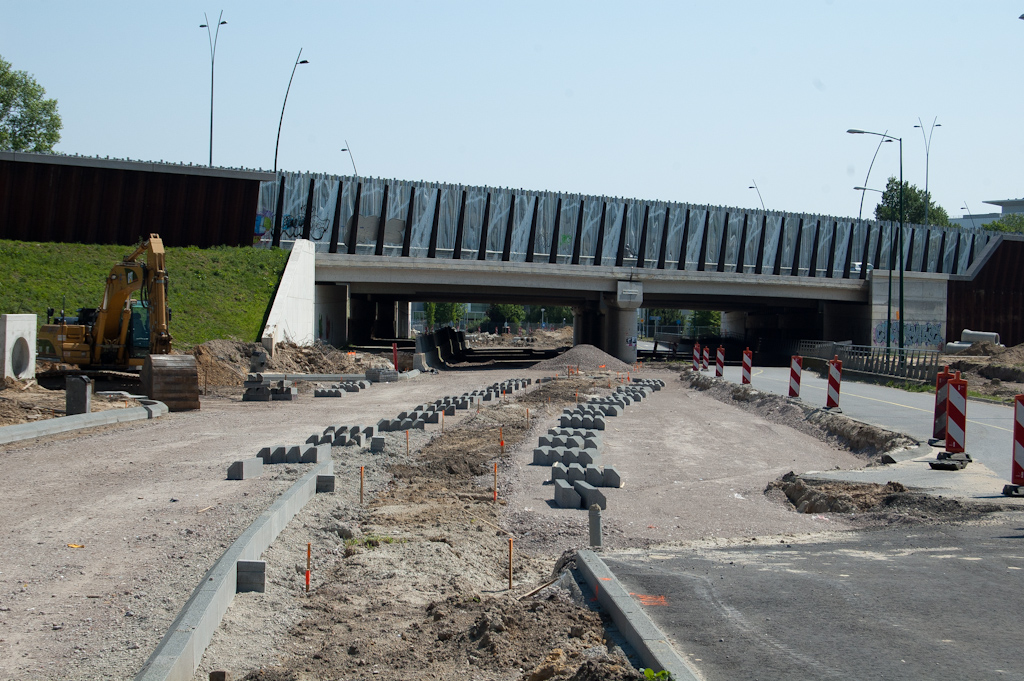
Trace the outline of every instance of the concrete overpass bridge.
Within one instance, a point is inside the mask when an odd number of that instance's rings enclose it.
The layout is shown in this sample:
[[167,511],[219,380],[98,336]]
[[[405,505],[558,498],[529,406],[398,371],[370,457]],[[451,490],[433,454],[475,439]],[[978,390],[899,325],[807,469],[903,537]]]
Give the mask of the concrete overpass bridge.
[[[292,276],[302,267],[299,317],[272,313],[271,332],[301,341],[317,337],[335,344],[408,336],[410,301],[508,302],[573,306],[576,342],[590,342],[625,360],[635,357],[637,306],[723,310],[726,330],[745,333],[748,340],[818,338],[884,345],[890,263],[904,260],[906,300],[902,312],[909,347],[935,348],[960,332],[962,321],[978,311],[978,300],[970,298],[971,284],[1006,242],[1016,251],[1003,253],[1009,269],[1023,242],[986,231],[906,224],[900,253],[898,224],[824,216],[610,197],[356,177],[282,173],[277,181],[262,183],[256,233],[263,245],[300,244]],[[899,315],[894,276],[893,319]]]

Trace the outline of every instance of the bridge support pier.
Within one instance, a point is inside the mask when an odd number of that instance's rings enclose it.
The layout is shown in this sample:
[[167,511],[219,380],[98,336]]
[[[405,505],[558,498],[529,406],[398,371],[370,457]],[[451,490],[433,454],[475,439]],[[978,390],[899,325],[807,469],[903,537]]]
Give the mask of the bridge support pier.
[[406,301],[397,301],[395,304],[396,309],[395,318],[395,338],[400,339],[407,339],[412,338],[412,307],[410,302]]
[[588,344],[597,346],[601,344],[601,325],[599,313],[596,307],[586,306],[575,306],[573,310],[573,345]]
[[641,282],[629,281],[617,281],[615,298],[607,297],[603,300],[602,350],[631,365],[637,361],[637,308],[641,306],[643,301],[643,286]]

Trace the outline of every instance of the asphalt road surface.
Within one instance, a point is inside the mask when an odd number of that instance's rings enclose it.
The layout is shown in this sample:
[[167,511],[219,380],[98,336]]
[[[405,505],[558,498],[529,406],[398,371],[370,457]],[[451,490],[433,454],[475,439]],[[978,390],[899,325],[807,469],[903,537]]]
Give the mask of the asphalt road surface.
[[614,552],[601,556],[629,592],[668,637],[673,646],[707,681],[819,679],[1024,679],[1024,657],[1022,653],[1021,596],[1024,591],[1024,513],[1012,511],[980,524],[960,525],[904,526],[831,536],[826,540],[788,544],[772,539],[713,548]]

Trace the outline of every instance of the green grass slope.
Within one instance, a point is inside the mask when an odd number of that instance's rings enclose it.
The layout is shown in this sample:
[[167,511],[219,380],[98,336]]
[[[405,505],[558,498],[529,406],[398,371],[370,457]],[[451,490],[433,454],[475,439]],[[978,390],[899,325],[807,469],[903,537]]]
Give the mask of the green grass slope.
[[[185,349],[211,339],[219,338],[249,341],[256,340],[289,254],[281,249],[236,248],[224,247],[206,249],[190,248],[167,248],[166,264],[169,275],[169,304],[172,310],[171,332],[176,349]],[[60,311],[63,296],[68,314],[81,307],[98,307],[101,302],[106,278],[112,266],[134,250],[134,246],[122,246],[27,242],[0,240],[0,314],[31,313],[39,315],[39,324],[45,323],[46,307]]]

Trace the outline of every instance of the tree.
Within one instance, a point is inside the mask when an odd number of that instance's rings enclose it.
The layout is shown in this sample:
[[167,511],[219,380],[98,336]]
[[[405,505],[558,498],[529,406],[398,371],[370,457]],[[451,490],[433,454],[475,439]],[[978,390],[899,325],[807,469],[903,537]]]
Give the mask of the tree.
[[721,325],[721,312],[717,311],[701,310],[696,310],[690,316],[688,320],[691,331],[699,332],[701,331],[706,332],[710,329],[719,329]]
[[487,313],[492,322],[501,327],[507,322],[510,327],[517,326],[525,319],[526,314],[523,306],[512,304],[493,304],[489,306]]
[[426,302],[423,307],[424,307],[425,324],[427,329],[432,329],[437,321],[437,304],[432,302]]
[[438,323],[442,325],[449,324],[456,327],[466,313],[466,305],[461,303],[436,303],[436,318]]
[[985,224],[983,228],[1005,232],[1024,233],[1024,213],[1012,213],[1002,215],[999,220]]
[[0,58],[0,151],[52,152],[54,145],[59,142],[62,125],[55,99],[45,99],[45,90],[26,71],[14,71],[11,64]]
[[657,325],[665,325],[676,324],[676,322],[684,319],[683,311],[679,309],[649,308],[647,311],[647,318],[660,317]]
[[573,311],[572,307],[566,306],[554,306],[548,305],[544,306],[532,305],[527,308],[524,320],[534,324],[539,324],[542,320],[542,316],[541,309],[544,308],[543,319],[547,324],[554,324],[561,323],[562,319],[571,320],[573,317]]
[[[891,176],[888,181],[880,203],[875,207],[875,219],[885,221],[891,221],[896,223],[900,222],[900,184],[897,178]],[[925,192],[916,186],[904,181],[903,186],[904,224],[924,224],[925,218]],[[928,224],[943,226],[950,226],[948,215],[945,209],[931,201],[929,196],[928,213]]]

